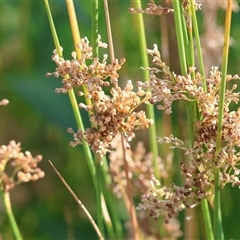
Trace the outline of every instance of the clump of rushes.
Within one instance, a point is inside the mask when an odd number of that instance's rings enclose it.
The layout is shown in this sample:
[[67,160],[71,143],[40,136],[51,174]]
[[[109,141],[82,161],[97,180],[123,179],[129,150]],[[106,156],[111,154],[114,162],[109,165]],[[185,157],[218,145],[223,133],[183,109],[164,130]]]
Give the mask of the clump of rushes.
[[[69,127],[68,132],[73,134],[74,141],[69,144],[73,147],[83,142],[81,141],[86,141],[94,152],[101,158],[108,152],[110,152],[112,139],[120,132],[123,132],[127,140],[130,142],[135,135],[133,130],[142,129],[146,129],[154,122],[150,119],[147,119],[144,111],[135,111],[138,106],[144,103],[149,103],[148,100],[150,97],[149,92],[144,91],[140,86],[136,92],[133,91],[133,85],[131,80],[127,81],[125,88],[121,89],[118,85],[118,80],[119,76],[117,72],[125,61],[124,57],[120,60],[116,59],[110,64],[107,64],[107,56],[105,54],[101,63],[98,58],[94,58],[93,62],[89,65],[87,65],[86,61],[92,58],[92,49],[89,45],[87,38],[83,38],[78,46],[81,51],[81,58],[77,60],[75,51],[72,54],[73,58],[71,61],[62,59],[54,50],[53,61],[56,62],[57,67],[54,73],[48,73],[47,76],[63,77],[62,78],[63,87],[55,89],[58,94],[60,92],[65,93],[74,87],[85,87],[87,94],[86,98],[90,100],[90,104],[79,103],[79,108],[83,108],[90,113],[90,120],[92,127],[83,132],[79,128],[76,133]],[[110,94],[107,94],[103,87],[110,89]],[[78,95],[83,96],[83,92],[79,90]],[[99,46],[106,46],[102,42]]]
[[[153,56],[153,63],[158,68],[149,68],[150,72],[150,81],[145,83],[138,82],[138,86],[151,91],[152,95],[149,101],[154,104],[159,102],[158,109],[163,110],[168,114],[171,113],[172,102],[179,99],[196,102],[201,118],[196,124],[195,129],[196,137],[192,148],[187,147],[184,142],[172,136],[160,138],[156,139],[160,144],[165,143],[170,143],[172,148],[177,148],[183,150],[185,154],[191,156],[191,161],[188,167],[183,159],[181,165],[182,173],[185,178],[185,185],[180,187],[173,184],[169,187],[162,186],[153,176],[152,181],[152,186],[150,190],[142,196],[142,203],[139,204],[138,209],[148,209],[151,217],[157,218],[161,215],[165,217],[167,223],[171,218],[176,216],[178,212],[186,208],[192,208],[199,204],[203,199],[211,199],[214,195],[214,185],[215,167],[219,168],[220,174],[220,183],[223,188],[228,182],[235,186],[240,186],[239,174],[240,170],[238,166],[240,162],[240,156],[237,150],[240,146],[240,131],[239,124],[240,108],[236,111],[230,111],[229,106],[231,102],[238,103],[240,99],[240,93],[235,91],[238,85],[233,84],[231,89],[227,90],[225,95],[223,121],[222,135],[223,146],[216,159],[215,153],[216,149],[217,123],[219,109],[221,74],[217,67],[211,67],[210,76],[206,79],[207,87],[207,92],[203,91],[202,82],[202,77],[200,73],[195,72],[195,68],[190,68],[189,73],[185,76],[181,76],[171,72],[162,60],[156,45],[154,45],[154,49],[147,52]],[[232,80],[239,80],[239,75],[227,75],[226,78],[228,82]],[[161,77],[155,76],[161,72]],[[195,73],[193,78],[191,72]]]
[[[166,223],[159,221],[162,229],[153,235],[160,238],[171,232],[169,239],[176,239],[183,234],[179,229],[179,224],[176,220],[178,213],[185,208],[192,208],[201,203],[207,238],[213,239],[207,200],[215,199],[214,220],[215,236],[217,240],[221,229],[221,218],[218,193],[218,178],[222,188],[229,182],[233,186],[240,186],[239,175],[240,171],[238,167],[240,158],[237,150],[240,146],[240,132],[239,123],[240,109],[231,112],[229,108],[230,103],[239,103],[240,93],[235,91],[238,85],[233,84],[231,89],[225,91],[224,81],[239,80],[239,75],[226,75],[227,58],[224,57],[222,74],[217,67],[212,67],[208,78],[205,77],[195,11],[200,9],[201,5],[192,0],[188,1],[173,1],[173,9],[154,4],[154,0],[150,0],[144,11],[139,4],[134,8],[129,8],[130,13],[144,13],[153,17],[174,12],[181,68],[182,74],[177,76],[162,60],[156,44],[153,49],[146,52],[153,57],[153,63],[156,67],[146,67],[145,70],[149,71],[149,81],[136,83],[137,90],[133,91],[133,85],[130,79],[124,88],[118,86],[119,76],[118,72],[125,62],[125,58],[115,60],[112,53],[111,63],[107,64],[107,55],[104,55],[102,61],[97,57],[93,58],[92,48],[87,38],[80,39],[77,51],[81,52],[78,60],[76,51],[72,53],[73,60],[65,60],[54,51],[53,60],[57,66],[56,70],[52,73],[47,73],[47,76],[62,77],[62,87],[56,89],[56,93],[66,93],[73,88],[78,91],[80,97],[85,96],[85,100],[78,104],[79,108],[88,111],[91,127],[86,129],[82,128],[75,131],[69,127],[68,132],[73,134],[73,141],[69,144],[73,147],[79,144],[89,145],[93,152],[101,159],[109,152],[109,167],[104,173],[110,173],[113,182],[108,182],[117,197],[122,197],[131,217],[132,223],[129,229],[129,236],[138,240],[142,235],[149,236],[151,225],[143,211],[138,213],[138,219],[141,232],[139,230],[133,203],[133,197],[140,197],[142,202],[138,205],[137,210],[148,210],[150,216],[155,219],[162,215]],[[158,104],[157,108],[168,114],[172,114],[172,103],[177,100],[185,100],[187,104],[188,125],[191,144],[189,146],[179,139],[171,135],[167,137],[157,137],[157,142],[161,144],[167,143],[172,149],[177,148],[184,152],[186,159],[181,159],[180,168],[185,181],[184,186],[178,186],[173,183],[169,186],[163,186],[161,180],[168,177],[167,170],[171,167],[172,156],[166,161],[162,161],[154,152],[147,154],[143,145],[139,143],[135,151],[131,150],[129,143],[135,136],[134,130],[149,128],[153,124],[153,120],[147,118],[144,111],[136,111],[141,104]],[[196,39],[200,73],[196,72],[193,38],[193,31]],[[98,37],[98,47],[107,47]],[[223,124],[219,124],[221,119],[223,120]],[[225,46],[229,45],[225,40]],[[223,118],[221,114],[223,108]],[[110,45],[112,49],[111,39]]]

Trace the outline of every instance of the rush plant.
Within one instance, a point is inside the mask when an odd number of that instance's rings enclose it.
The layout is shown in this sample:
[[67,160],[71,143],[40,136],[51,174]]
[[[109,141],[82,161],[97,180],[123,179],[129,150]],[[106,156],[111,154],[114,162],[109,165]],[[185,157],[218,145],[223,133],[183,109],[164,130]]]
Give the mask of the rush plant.
[[[69,95],[78,129],[68,128],[68,132],[74,137],[69,146],[82,145],[88,163],[96,194],[98,234],[99,238],[120,239],[147,239],[153,236],[157,239],[177,239],[185,234],[178,219],[179,212],[186,209],[193,209],[200,204],[205,228],[196,238],[215,239],[224,239],[222,224],[220,190],[228,183],[239,188],[239,160],[240,134],[239,122],[240,110],[231,110],[230,104],[239,102],[240,94],[234,81],[239,81],[239,76],[227,74],[228,54],[232,6],[232,0],[227,0],[224,36],[224,42],[222,50],[221,67],[217,67],[215,62],[211,63],[210,73],[204,70],[204,61],[196,14],[201,9],[201,5],[192,0],[173,1],[161,6],[150,0],[145,9],[141,6],[141,1],[133,1],[127,12],[121,14],[136,14],[135,23],[138,30],[143,73],[142,80],[127,80],[124,84],[119,80],[124,78],[121,74],[121,70],[126,60],[122,58],[115,58],[111,27],[107,0],[103,1],[108,37],[107,44],[102,42],[98,30],[98,1],[92,1],[92,36],[81,38],[79,33],[82,23],[77,23],[73,2],[66,0],[75,48],[70,59],[65,59],[57,36],[48,1],[44,0],[55,45],[52,57],[57,66],[47,77],[53,76],[60,79],[60,85],[54,92]],[[167,14],[173,14],[175,22],[176,42],[178,49],[180,72],[178,73],[165,63],[164,57],[155,43],[151,49],[147,49],[143,15],[160,18]],[[188,137],[182,140],[171,133],[167,136],[159,136],[156,130],[165,128],[164,123],[160,124],[156,116],[158,111],[163,111],[166,116],[174,112],[173,101],[185,102],[186,110]],[[125,205],[130,220],[124,231],[121,217],[117,215],[114,206],[114,198],[120,198]],[[148,133],[149,149],[144,146],[144,141],[132,144],[135,140],[137,130],[144,130]],[[173,167],[182,174],[182,183],[172,180]],[[89,119],[88,128],[84,123],[79,109],[87,110]],[[162,143],[171,148],[161,156]],[[186,218],[198,218],[198,214],[186,212]],[[101,56],[99,48],[105,48],[106,53]],[[160,219],[153,223],[151,218]],[[148,56],[153,60],[148,64]],[[172,163],[177,160],[180,166]]]

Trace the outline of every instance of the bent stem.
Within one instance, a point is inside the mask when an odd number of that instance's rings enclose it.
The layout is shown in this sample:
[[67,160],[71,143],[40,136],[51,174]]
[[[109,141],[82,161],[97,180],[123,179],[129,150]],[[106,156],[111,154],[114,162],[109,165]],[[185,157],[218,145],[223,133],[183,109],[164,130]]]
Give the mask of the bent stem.
[[101,233],[94,220],[88,211],[80,200],[73,191],[61,175],[50,160],[49,161],[50,165],[51,165],[58,176],[62,182],[65,186],[76,201],[83,211],[89,220],[96,232],[100,240],[104,240],[104,239]]
[[15,240],[21,240],[22,238],[17,224],[13,213],[12,210],[11,205],[10,196],[8,191],[6,192],[1,191],[1,192],[3,199],[7,214],[12,231],[14,239]]

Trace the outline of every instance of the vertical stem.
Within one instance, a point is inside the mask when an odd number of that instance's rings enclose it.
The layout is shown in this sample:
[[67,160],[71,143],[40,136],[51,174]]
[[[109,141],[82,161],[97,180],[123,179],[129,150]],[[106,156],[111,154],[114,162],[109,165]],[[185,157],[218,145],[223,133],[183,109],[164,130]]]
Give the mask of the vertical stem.
[[[81,57],[81,51],[77,46],[80,42],[81,36],[80,38],[80,33],[76,16],[74,5],[72,0],[66,0],[66,1],[68,12],[70,22],[71,30],[73,38],[75,50],[77,54],[77,58],[80,59]],[[87,96],[88,93],[86,87],[83,86],[84,95]],[[90,99],[85,97],[85,100],[88,105],[89,103],[90,105],[91,101]]]
[[49,0],[44,0],[46,10],[50,26],[51,30],[54,43],[55,46],[60,57],[61,55],[62,57],[62,52],[60,44],[58,39],[56,30],[54,24],[50,9],[50,7],[48,1]]
[[129,177],[129,170],[126,153],[125,145],[124,140],[124,135],[122,131],[121,133],[121,140],[123,153],[124,165],[125,172],[127,184],[127,193],[129,200],[130,205],[128,210],[130,214],[131,221],[133,229],[133,239],[135,240],[139,239],[138,234],[138,225],[137,220],[136,213],[133,201],[132,190],[131,183]]
[[[144,68],[149,67],[148,56],[146,51],[147,47],[146,40],[143,16],[142,14],[137,14],[136,16],[135,14],[137,21],[138,33],[139,37],[138,37],[140,45],[140,50],[142,65]],[[154,162],[153,161],[154,169],[154,174],[156,178],[160,180],[160,175],[158,163],[157,159],[159,154],[158,153],[158,147],[156,139],[157,134],[156,133],[156,129],[155,125],[151,125],[148,129],[149,142],[150,150],[153,154],[153,158]],[[149,103],[146,107],[147,112],[147,116],[150,120],[151,119],[155,120],[154,106],[150,104]],[[140,0],[135,0],[131,2],[136,9],[140,9],[142,8]],[[148,81],[149,75],[149,71],[145,70],[143,74],[144,81]]]
[[206,81],[204,67],[202,55],[202,52],[200,40],[198,28],[198,25],[196,15],[195,9],[194,2],[193,0],[190,0],[192,16],[192,20],[194,33],[196,44],[198,56],[199,65],[200,69],[200,72],[202,76],[203,80],[202,79],[203,84],[203,88],[205,92],[206,90]]
[[95,157],[95,161],[96,177],[98,181],[97,182],[96,194],[97,208],[97,216],[98,226],[100,230],[104,237],[104,231],[103,216],[101,204],[102,185],[101,167],[100,160],[96,158],[98,157],[96,155]]
[[[110,192],[109,191],[105,191],[104,194],[105,197],[108,202],[108,206],[111,212],[112,222],[114,226],[116,231],[115,233],[115,238],[117,238],[116,236],[121,237],[122,237],[123,233],[121,224],[119,218],[115,213],[114,204],[112,200],[112,196]],[[113,43],[111,27],[111,23],[109,13],[108,4],[107,0],[103,0],[104,5],[104,9],[106,24],[107,33],[108,37],[109,49],[111,62],[113,62],[115,58],[114,48]],[[107,161],[105,156],[102,160],[103,162],[103,172],[104,176],[103,178],[104,184],[106,184],[110,185],[111,180],[110,179],[108,175],[109,174],[108,170],[108,166]],[[110,230],[109,233],[111,233]],[[97,1],[99,0],[95,0]]]
[[[215,155],[216,159],[221,150],[222,136],[222,129],[224,113],[224,105],[226,86],[226,78],[227,70],[228,58],[229,50],[230,28],[231,24],[232,4],[232,0],[228,0],[228,2],[225,21],[224,42],[223,52],[222,75],[220,93],[219,111],[217,129],[216,149],[216,153]],[[218,166],[215,169],[215,187],[214,210],[214,238],[216,239],[223,240],[224,236],[222,226],[221,208],[220,193],[220,180],[219,175],[220,175]]]
[[[206,81],[204,69],[202,54],[200,40],[199,34],[197,21],[195,9],[194,2],[193,0],[190,0],[191,13],[192,17],[192,24],[194,32],[194,34],[196,42],[198,57],[199,64],[200,68],[200,72],[202,76],[203,88],[205,92],[207,89],[206,85]],[[209,208],[208,203],[206,199],[205,199],[201,201],[201,208],[203,216],[205,229],[207,239],[214,239],[213,237],[213,233],[211,220],[209,212]],[[194,57],[194,52],[192,53],[193,57]],[[191,65],[194,66],[194,65],[195,64]]]
[[8,190],[7,192],[3,192],[1,189],[1,192],[3,199],[5,207],[9,221],[12,231],[14,239],[15,240],[19,240],[24,239],[21,236],[20,232],[15,219],[12,211],[10,198]]
[[[97,216],[98,226],[103,235],[104,235],[104,222],[102,208],[101,202],[102,190],[102,168],[101,164],[102,160],[100,159],[95,155],[95,165],[96,173],[97,185],[96,192],[97,212]],[[92,1],[92,15],[91,13],[92,21],[92,50],[93,60],[94,62],[94,58],[98,58],[99,57],[98,38],[98,2],[99,1],[96,0]],[[104,202],[104,197],[103,200]]]
[[107,0],[103,0],[104,4],[104,8],[105,14],[106,24],[108,36],[109,48],[111,61],[113,62],[115,58],[113,43],[112,36],[111,26],[110,19],[109,15],[108,4]]
[[97,41],[98,37],[98,0],[94,0],[93,2],[92,0],[92,39],[93,55],[93,60],[96,57],[98,57],[98,45]]
[[[112,230],[115,236],[113,238],[112,235],[111,229],[109,230],[108,231],[110,239],[123,239],[123,232],[122,225],[117,214],[117,213],[113,196],[113,194],[105,187],[104,189],[103,187],[104,196],[106,200],[107,204],[107,206],[111,215],[111,220],[114,227],[114,230]],[[102,169],[103,173],[103,185],[106,186],[110,186],[111,184],[111,179],[109,175],[109,172],[108,165],[106,157],[105,157],[102,159],[103,163]],[[105,219],[105,221],[108,229],[108,224]]]
[[79,48],[77,48],[77,44],[80,43],[80,32],[78,26],[75,10],[74,5],[72,0],[66,0],[66,3],[68,11],[70,23],[72,35],[73,35],[74,44],[78,58],[82,57],[81,56],[81,52]]
[[183,75],[186,75],[187,73],[187,69],[186,60],[184,43],[182,31],[183,27],[182,24],[182,19],[181,15],[180,4],[179,0],[174,0],[173,3],[174,12],[174,16],[176,31],[178,47],[180,61],[181,71]]

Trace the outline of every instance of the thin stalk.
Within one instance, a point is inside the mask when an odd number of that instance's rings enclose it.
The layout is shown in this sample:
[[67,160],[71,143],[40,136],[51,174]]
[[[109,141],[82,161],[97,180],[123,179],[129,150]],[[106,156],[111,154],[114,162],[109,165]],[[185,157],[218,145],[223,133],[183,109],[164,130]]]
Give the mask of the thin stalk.
[[202,211],[204,224],[206,236],[206,238],[210,240],[215,239],[213,235],[213,231],[212,226],[211,219],[209,211],[209,207],[207,199],[203,199],[205,200],[202,200],[200,206],[201,204],[201,209]]
[[182,27],[182,31],[181,31],[183,36],[184,48],[186,50],[185,54],[186,56],[186,60],[187,66],[193,66],[190,64],[192,61],[192,56],[190,55],[190,51],[187,50],[190,48],[190,44],[189,35],[187,29],[187,27],[185,23],[185,18],[183,14],[181,12],[180,15],[181,13],[182,25],[181,23]]
[[[103,212],[103,215],[106,225],[107,230],[111,238],[117,238],[117,234],[120,238],[122,235],[122,230],[120,221],[118,217],[114,212],[114,208],[111,196],[112,193],[108,191],[103,191],[104,190],[103,188],[100,196],[101,198],[101,203],[101,209],[105,209],[105,212]],[[99,52],[97,38],[98,40],[98,0],[94,0],[92,3],[92,33],[93,53],[93,57],[99,57]],[[110,21],[107,1],[104,1],[104,6],[105,12],[108,37],[111,61],[113,62],[114,58],[114,53]],[[104,186],[110,185],[111,180],[108,175],[109,173],[107,160],[105,155],[101,160],[102,165],[100,166],[99,167],[99,173],[101,176],[100,180],[103,181]],[[112,214],[111,213],[112,220],[112,222],[110,218],[108,218],[109,214],[104,214],[105,213],[107,212],[107,208],[102,208],[102,206],[106,206],[106,204],[105,199],[107,202],[107,204]],[[114,232],[113,228],[113,224],[114,224],[116,231]],[[105,194],[103,196],[102,192]]]
[[96,154],[95,156],[95,160],[96,176],[97,180],[98,178],[96,192],[97,211],[97,218],[98,226],[102,234],[104,233],[104,228],[103,217],[101,203],[102,185],[101,167],[101,165],[99,159],[98,160]]
[[109,213],[106,203],[105,199],[106,199],[104,195],[103,194],[102,192],[100,197],[101,201],[101,206],[103,217],[105,221],[106,227],[109,235],[109,239],[117,239],[116,234],[115,234],[113,226]]
[[54,44],[56,48],[59,55],[60,56],[62,56],[62,52],[60,44],[58,39],[57,34],[54,23],[51,12],[50,7],[48,1],[49,0],[44,0],[46,10],[50,26],[51,32],[52,32],[52,36],[54,41]]
[[[187,67],[186,56],[185,54],[188,50],[185,47],[187,43],[184,42],[184,34],[183,19],[182,14],[183,16],[180,6],[180,2],[178,0],[174,1],[173,0],[174,15],[176,31],[178,47],[179,55],[181,70],[182,75],[185,76],[187,75]],[[187,117],[189,133],[191,144],[194,142],[194,137],[195,139],[194,133],[194,129],[196,118],[196,103],[194,102],[188,102],[187,104],[186,102]],[[191,55],[188,51],[189,56]]]
[[91,13],[92,19],[92,40],[93,56],[93,60],[94,58],[99,56],[99,51],[97,39],[98,39],[98,0],[94,0],[93,2],[92,0],[92,15]]
[[[97,155],[95,155],[95,163],[96,175],[96,179],[98,179],[97,184],[96,192],[97,212],[97,216],[98,226],[101,232],[104,233],[104,223],[101,200],[102,190],[102,168],[101,164],[102,160],[97,157]],[[99,1],[96,0],[92,1],[92,15],[91,13],[92,21],[92,50],[93,60],[94,62],[94,58],[98,58],[99,57],[98,38],[98,2]],[[110,225],[107,225],[107,229],[108,227]]]
[[115,58],[113,43],[112,37],[111,24],[109,15],[108,4],[107,0],[103,0],[104,4],[105,17],[106,21],[106,25],[108,37],[109,46],[110,56],[111,62],[113,62]]
[[[231,24],[232,4],[232,0],[228,0],[226,15],[225,21],[224,42],[223,51],[222,74],[221,84],[220,91],[220,96],[219,109],[217,129],[216,150],[216,159],[221,150],[222,138],[222,130],[224,111],[224,105],[226,86],[226,79],[228,60],[229,49],[230,29]],[[224,239],[224,235],[222,227],[221,207],[220,194],[220,177],[219,168],[215,167],[215,177],[214,181],[215,185],[214,211],[214,238],[217,239],[222,240]]]
[[[138,14],[134,15],[136,18],[138,30],[138,36],[140,47],[140,53],[141,57],[142,67],[146,68],[149,67],[148,56],[146,50],[147,48],[145,31],[144,24],[143,15],[141,14]],[[158,147],[156,139],[157,134],[155,125],[151,125],[148,129],[149,142],[150,150],[153,155],[153,160],[154,174],[157,179],[160,180],[160,174],[159,170],[158,161],[157,160],[159,155],[158,151]],[[150,120],[151,119],[155,120],[154,106],[151,104],[147,104],[146,107],[147,116]],[[136,1],[132,1],[134,8],[138,9],[142,9],[141,1],[139,0],[134,0]],[[150,71],[147,70],[143,71],[143,79],[145,82],[149,80],[149,72]]]
[[[188,31],[189,43],[189,47],[188,51],[190,54],[189,66],[191,67],[192,66],[194,67],[195,65],[194,50],[193,36],[192,31],[192,22],[189,18],[190,23],[189,21],[189,26],[187,27]],[[194,79],[195,75],[195,72],[192,72],[192,76]]]
[[66,3],[68,11],[69,18],[70,22],[71,30],[73,37],[74,44],[75,50],[77,54],[78,58],[82,57],[81,56],[81,51],[77,46],[80,42],[80,32],[78,26],[78,24],[75,11],[74,4],[72,0],[66,0]]
[[17,224],[13,213],[12,210],[10,196],[8,191],[4,192],[1,189],[1,195],[2,193],[3,200],[7,214],[9,221],[11,229],[13,234],[14,240],[19,240],[24,239],[21,236],[19,229]]
[[[199,63],[200,67],[200,71],[203,79],[203,88],[205,92],[207,88],[206,86],[206,82],[203,64],[202,52],[201,47],[198,29],[197,20],[193,0],[190,0],[191,8],[190,12],[192,19],[191,26],[191,30],[189,33],[190,38],[190,42],[192,45],[191,50],[191,54],[193,61],[191,64],[191,66],[195,66],[194,61],[194,49],[192,31],[192,27],[193,25],[194,33],[196,34],[194,34],[197,46],[198,58]],[[207,238],[208,239],[213,239],[213,233],[211,219],[210,215],[209,210],[207,199],[205,199],[201,201],[201,206],[204,222],[205,230]],[[196,120],[200,120],[198,115]]]
[[80,200],[73,191],[61,175],[50,160],[49,161],[50,165],[51,165],[58,176],[62,182],[65,186],[76,201],[87,217],[95,230],[100,240],[104,240],[104,238],[101,233],[101,232],[96,224],[94,220],[88,211]]
[[207,90],[206,85],[206,80],[204,68],[202,53],[202,50],[200,40],[198,28],[197,18],[196,17],[196,13],[195,9],[194,2],[193,0],[190,0],[191,8],[192,17],[192,21],[194,33],[196,45],[198,57],[199,66],[201,75],[202,75],[203,88],[205,92]]
[[[112,239],[123,239],[123,230],[122,225],[117,214],[117,213],[113,197],[113,195],[108,189],[104,188],[103,190],[104,194],[104,196],[108,205],[108,208],[110,212],[113,225],[114,225],[114,230],[115,230],[114,234],[116,235],[115,237],[111,237],[111,231],[107,230],[109,231],[109,235],[111,238]],[[103,175],[103,185],[106,186],[110,186],[111,184],[111,179],[109,175],[109,172],[108,165],[106,157],[105,157],[102,159],[103,163],[102,167]],[[108,224],[106,221],[105,219],[106,224]],[[104,211],[103,212],[104,214]]]
[[121,140],[123,153],[124,167],[126,177],[127,187],[127,193],[130,205],[128,211],[129,212],[132,225],[133,231],[133,239],[135,240],[139,239],[138,232],[138,225],[137,220],[136,213],[133,201],[132,190],[131,182],[129,178],[129,168],[127,160],[125,145],[124,140],[124,134],[125,133],[121,132]]
[[173,0],[174,16],[176,30],[177,40],[179,54],[181,71],[184,76],[187,74],[187,68],[185,51],[185,47],[183,35],[183,30],[182,32],[183,27],[182,16],[180,8],[180,4],[179,0],[175,0],[174,2]]
[[[75,10],[74,5],[72,0],[66,0],[66,4],[67,6],[70,23],[71,29],[72,34],[74,43],[75,50],[77,54],[77,58],[80,59],[81,57],[81,51],[78,47],[78,43],[79,44],[81,39],[80,35],[80,31],[79,29],[77,20]],[[83,85],[84,96],[87,96],[88,93],[86,88]],[[91,103],[91,100],[85,97],[85,100],[88,105],[92,104]]]

